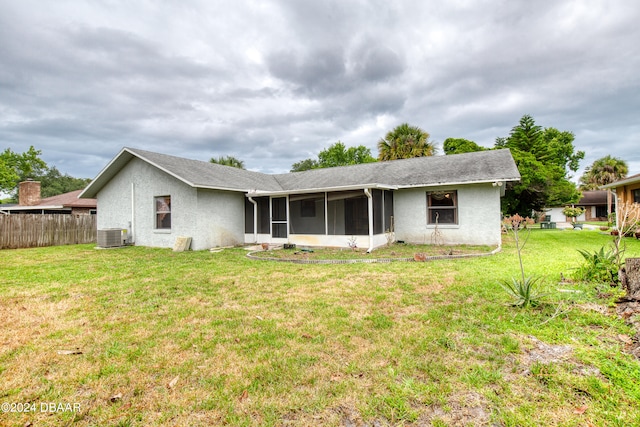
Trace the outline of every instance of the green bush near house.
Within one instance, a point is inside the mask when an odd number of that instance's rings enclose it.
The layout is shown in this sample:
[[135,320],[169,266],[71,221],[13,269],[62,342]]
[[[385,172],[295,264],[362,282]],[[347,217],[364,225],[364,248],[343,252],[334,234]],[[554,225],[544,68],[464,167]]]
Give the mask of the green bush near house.
[[590,252],[585,250],[577,250],[583,256],[584,260],[583,264],[579,266],[576,271],[575,276],[577,280],[589,282],[602,283],[613,285],[619,284],[618,273],[621,267],[614,249],[608,250],[603,246],[598,250]]

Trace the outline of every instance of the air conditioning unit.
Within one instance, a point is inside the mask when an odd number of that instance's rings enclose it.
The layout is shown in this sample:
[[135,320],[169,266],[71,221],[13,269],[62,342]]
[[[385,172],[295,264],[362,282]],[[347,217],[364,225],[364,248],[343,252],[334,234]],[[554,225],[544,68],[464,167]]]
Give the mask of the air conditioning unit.
[[97,243],[98,247],[104,248],[117,247],[123,246],[124,241],[123,238],[123,230],[119,228],[115,228],[111,229],[97,229]]

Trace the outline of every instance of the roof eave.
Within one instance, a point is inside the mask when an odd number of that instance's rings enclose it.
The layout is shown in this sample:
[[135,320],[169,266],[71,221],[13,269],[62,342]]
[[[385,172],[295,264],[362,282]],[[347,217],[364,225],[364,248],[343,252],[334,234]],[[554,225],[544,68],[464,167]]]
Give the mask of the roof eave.
[[372,189],[395,190],[417,188],[451,186],[481,184],[494,184],[500,187],[504,182],[519,181],[521,177],[513,178],[508,178],[502,177],[493,179],[468,181],[450,182],[443,182],[424,184],[398,185],[394,185],[374,183],[353,185],[315,188],[310,188],[291,190],[274,191],[246,190],[246,197],[257,196],[282,196],[292,194],[319,193],[322,192],[343,191],[358,190],[367,188]]
[[274,196],[283,196],[293,194],[319,193],[326,192],[343,191],[364,190],[365,188],[370,189],[393,190],[398,189],[398,186],[374,183],[367,184],[364,184],[341,186],[310,188],[291,190],[268,191],[256,190],[254,189],[246,191],[246,197]]
[[509,178],[499,177],[501,178],[488,179],[484,180],[462,181],[450,181],[434,183],[424,184],[416,184],[397,186],[401,189],[420,188],[429,187],[454,186],[464,185],[485,184],[492,184],[496,186],[500,186],[507,182],[519,181],[521,179],[520,177],[514,178]]
[[58,210],[67,209],[71,209],[71,206],[59,205],[36,205],[32,206],[19,206],[3,208],[1,210],[10,211],[34,210],[49,210],[54,209]]
[[614,189],[620,186],[622,186],[630,184],[639,183],[640,181],[640,174],[637,174],[630,177],[625,178],[615,182],[599,187],[601,189]]
[[[78,196],[78,198],[96,198],[97,194],[101,188],[109,182],[124,165],[129,162],[134,155],[127,148],[123,148],[98,174],[83,190]],[[125,155],[129,155],[127,159],[123,159]]]
[[134,157],[144,161],[177,179],[192,187],[197,187],[195,184],[186,180],[182,177],[174,173],[146,158],[142,155],[126,147],[124,147],[101,171],[96,177],[78,196],[78,198],[96,198],[99,191]]

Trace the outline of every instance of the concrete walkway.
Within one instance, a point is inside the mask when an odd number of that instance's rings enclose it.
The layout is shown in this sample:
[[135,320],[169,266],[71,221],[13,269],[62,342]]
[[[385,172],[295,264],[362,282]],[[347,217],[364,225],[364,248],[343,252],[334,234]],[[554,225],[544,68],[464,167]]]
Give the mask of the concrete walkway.
[[[559,229],[573,229],[573,225],[571,223],[567,222],[557,222],[556,224],[556,228]],[[582,229],[589,230],[595,230],[599,228],[599,227],[594,225],[588,224],[582,224]],[[577,228],[576,230],[577,232],[581,229]]]

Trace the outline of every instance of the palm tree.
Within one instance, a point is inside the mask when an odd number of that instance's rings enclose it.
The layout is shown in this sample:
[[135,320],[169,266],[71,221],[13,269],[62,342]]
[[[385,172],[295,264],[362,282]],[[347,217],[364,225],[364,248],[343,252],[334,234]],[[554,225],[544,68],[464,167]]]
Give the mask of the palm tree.
[[628,172],[628,167],[625,161],[608,155],[593,162],[591,166],[586,168],[585,172],[580,179],[581,184],[580,186],[581,190],[592,190],[597,189],[601,186],[606,185],[621,179],[625,178]]
[[209,163],[213,163],[228,166],[235,167],[241,169],[245,169],[243,161],[236,158],[232,156],[221,156],[217,158],[211,158]]
[[[608,155],[593,162],[591,166],[586,168],[585,172],[580,179],[580,190],[595,190],[604,185],[612,183],[621,179],[625,178],[628,172],[628,167],[625,161]],[[608,207],[608,214],[611,214],[611,190],[608,189],[607,201]]]
[[385,138],[381,139],[378,143],[379,154],[378,158],[382,161],[411,158],[415,157],[432,156],[435,154],[435,147],[433,143],[428,141],[430,135],[418,127],[403,123],[391,131],[386,134]]

